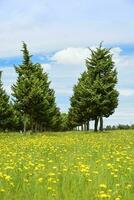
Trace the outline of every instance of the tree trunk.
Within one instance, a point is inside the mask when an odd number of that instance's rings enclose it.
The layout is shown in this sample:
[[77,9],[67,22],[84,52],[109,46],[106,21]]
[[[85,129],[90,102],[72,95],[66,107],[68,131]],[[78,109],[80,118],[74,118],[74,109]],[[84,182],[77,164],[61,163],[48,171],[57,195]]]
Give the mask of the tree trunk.
[[95,120],[94,128],[94,132],[97,132],[98,130],[98,119],[100,118],[96,117]]
[[38,124],[39,123],[35,122],[35,132],[39,131],[38,130]]
[[81,126],[81,131],[83,131],[83,123]]
[[87,121],[87,131],[89,131],[89,121]]
[[32,134],[34,131],[34,121],[31,115],[30,116],[30,127]]
[[85,122],[84,127],[84,131],[87,131],[87,124]]
[[32,134],[34,131],[34,123],[32,119],[31,121],[31,128]]
[[24,119],[24,123],[23,126],[24,124],[23,131],[25,134],[26,132],[26,121]]
[[23,120],[23,132],[26,133],[27,123],[27,119],[25,114],[24,113]]
[[102,131],[103,131],[103,117],[101,115],[100,120],[100,126],[99,130]]

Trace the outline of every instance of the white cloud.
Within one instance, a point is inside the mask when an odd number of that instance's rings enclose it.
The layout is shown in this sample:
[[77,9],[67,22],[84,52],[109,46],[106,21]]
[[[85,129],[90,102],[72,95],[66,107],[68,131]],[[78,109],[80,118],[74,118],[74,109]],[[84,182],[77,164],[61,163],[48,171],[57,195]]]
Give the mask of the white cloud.
[[[84,47],[94,44],[98,43],[104,39],[106,44],[133,43],[133,35],[134,29],[132,19],[134,18],[133,5],[127,1],[118,0],[109,1],[103,0],[99,2],[98,0],[90,1],[92,0],[79,0],[79,2],[75,0],[62,1],[60,0],[55,1],[47,0],[31,0],[27,1],[7,0],[5,1],[1,0],[0,3],[1,10],[0,15],[0,43],[2,48],[0,50],[0,56],[5,57],[20,55],[21,41],[26,41],[29,45],[32,52],[53,51],[59,49],[65,49],[70,46],[77,47]],[[75,9],[75,15],[73,14]]]
[[[85,63],[85,59],[88,57],[90,57],[91,53],[89,49],[87,48],[80,48],[70,47],[59,51],[55,53],[53,57],[52,56],[51,60],[57,62],[57,64],[74,65],[84,65]],[[122,49],[120,47],[116,47],[111,49],[111,53],[113,54],[113,59],[115,62],[117,66],[120,62],[121,60],[121,55]],[[89,48],[94,49],[97,47],[93,46]]]
[[119,91],[120,95],[125,96],[133,96],[134,94],[134,89],[130,89],[126,88],[128,89],[119,89]]
[[90,53],[89,49],[85,48],[77,48],[69,47],[71,48],[64,49],[55,53],[56,54],[52,57],[52,61],[55,61],[60,64],[73,65],[83,65],[85,61],[85,60],[90,54]]

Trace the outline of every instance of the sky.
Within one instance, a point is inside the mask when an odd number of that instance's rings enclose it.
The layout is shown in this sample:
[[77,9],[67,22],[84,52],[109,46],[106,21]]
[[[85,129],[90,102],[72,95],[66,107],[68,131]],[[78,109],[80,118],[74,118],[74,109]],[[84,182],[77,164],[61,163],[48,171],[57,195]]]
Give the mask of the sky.
[[103,40],[104,47],[110,47],[118,74],[118,83],[117,88],[120,93],[119,100],[119,104],[114,114],[107,119],[105,119],[105,125],[130,124],[134,124],[134,38],[134,0],[114,0],[110,1],[104,0],[53,0],[19,0],[0,0],[0,68],[3,72],[2,79],[5,90],[11,97],[11,85],[15,83],[17,76],[14,69],[14,65],[22,64],[22,54],[21,49],[23,40],[27,43],[29,51],[33,56],[32,61],[41,63],[43,68],[48,74],[51,86],[55,91],[56,101],[62,112],[67,112],[70,104],[69,100],[72,94],[73,85],[77,83],[78,78],[82,72],[86,69],[85,64],[85,59],[91,55],[87,47],[94,48]]

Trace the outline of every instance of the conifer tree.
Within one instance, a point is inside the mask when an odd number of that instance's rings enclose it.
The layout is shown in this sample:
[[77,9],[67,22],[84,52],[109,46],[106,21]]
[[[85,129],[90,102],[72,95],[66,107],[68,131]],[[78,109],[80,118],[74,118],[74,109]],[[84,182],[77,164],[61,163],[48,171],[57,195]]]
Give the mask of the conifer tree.
[[15,66],[16,71],[18,75],[17,82],[12,87],[15,105],[22,114],[23,115],[24,131],[26,131],[26,125],[29,120],[30,122],[32,132],[33,131],[42,130],[46,129],[43,127],[47,127],[47,124],[50,120],[49,116],[50,116],[49,110],[50,112],[50,107],[52,107],[51,102],[54,104],[54,95],[51,94],[49,86],[50,86],[50,82],[48,81],[48,77],[47,73],[44,73],[42,68],[40,64],[36,63],[32,63],[30,54],[25,43],[23,43],[23,49],[22,47],[23,56],[23,60],[22,64],[17,67]]
[[2,73],[0,70],[0,128],[1,130],[5,130],[8,129],[10,121],[11,115],[11,109],[9,101],[9,97],[8,96],[3,88],[2,82],[1,79],[1,73]]
[[91,50],[91,58],[87,58],[86,60],[86,64],[88,76],[91,84],[90,85],[91,89],[89,90],[92,92],[91,99],[91,104],[93,117],[95,120],[95,126],[94,130],[97,131],[98,123],[99,119],[100,121],[100,131],[104,130],[103,129],[103,117],[108,117],[112,114],[114,113],[115,109],[118,105],[118,91],[116,90],[117,78],[117,72],[115,68],[115,64],[112,58],[112,53],[111,55],[110,49],[102,47],[102,43],[100,43],[100,46],[95,50]]
[[71,102],[71,108],[69,110],[68,118],[69,126],[72,127],[81,126],[83,130],[83,124],[88,124],[89,121],[91,117],[90,106],[87,107],[88,104],[89,106],[89,99],[88,101],[89,96],[89,92],[88,95],[86,90],[88,89],[87,86],[85,88],[85,84],[89,84],[87,82],[87,72],[84,72],[78,80],[78,81],[77,85],[74,86],[73,91],[73,95],[70,100]]
[[117,74],[110,50],[106,48],[102,48],[102,42],[99,47],[95,50],[91,50],[91,55],[90,57],[86,59],[86,66],[87,68],[85,72],[83,73],[78,81],[78,83],[74,88],[74,93],[71,99],[71,107],[69,111],[69,121],[74,127],[81,124],[82,123],[87,122],[87,125],[88,124],[90,120],[95,120],[94,132],[98,130],[98,123],[100,120],[100,131],[104,130],[103,129],[103,117],[108,117],[112,114],[113,114],[118,104],[118,93],[116,89],[117,79]]

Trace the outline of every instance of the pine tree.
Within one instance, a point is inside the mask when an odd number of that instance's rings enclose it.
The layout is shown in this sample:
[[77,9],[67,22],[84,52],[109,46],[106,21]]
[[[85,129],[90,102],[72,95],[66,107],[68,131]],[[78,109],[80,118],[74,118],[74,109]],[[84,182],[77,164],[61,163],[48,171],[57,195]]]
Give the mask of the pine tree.
[[61,131],[65,131],[69,130],[68,123],[68,114],[66,113],[61,113]]
[[[11,109],[9,101],[9,97],[8,96],[3,88],[3,86],[1,80],[0,78],[0,127],[1,130],[5,130],[8,129],[10,121],[11,115]],[[3,72],[0,72],[0,77],[1,79],[1,73]]]
[[92,91],[91,100],[91,104],[93,117],[95,120],[95,131],[97,131],[98,123],[99,119],[100,121],[100,129],[102,132],[103,128],[103,117],[108,117],[112,114],[114,113],[115,109],[118,105],[118,93],[116,89],[117,79],[117,72],[115,68],[115,65],[112,58],[112,53],[111,55],[110,49],[102,47],[102,42],[99,47],[95,50],[91,50],[91,58],[87,58],[86,60],[86,64],[88,76],[91,84],[90,85],[90,90]]
[[[88,105],[88,109],[87,107],[87,102],[89,104],[88,100],[89,96],[89,92],[87,96],[87,86],[86,84],[89,84],[85,81],[87,81],[87,72],[84,72],[78,80],[78,81],[77,85],[74,86],[73,91],[73,95],[70,100],[71,102],[71,108],[69,110],[68,119],[70,128],[71,127],[81,126],[83,130],[83,124],[88,124],[89,121],[91,117],[90,108]],[[85,84],[86,86],[85,88]]]
[[75,127],[84,123],[86,123],[88,128],[86,129],[89,129],[89,121],[91,120],[95,120],[95,124],[94,129],[96,132],[98,129],[98,123],[100,120],[100,131],[104,130],[103,129],[103,117],[108,117],[112,114],[113,114],[118,104],[118,93],[116,89],[117,79],[117,74],[110,50],[111,49],[103,48],[101,43],[100,46],[95,50],[91,50],[91,57],[87,58],[86,61],[86,66],[87,68],[85,72],[80,77],[76,86],[74,86],[74,91],[73,95],[71,99],[71,107],[69,111],[69,115],[68,118],[70,125],[70,126]]
[[50,121],[49,117],[50,113],[49,114],[51,103],[52,101],[54,105],[54,95],[51,95],[52,92],[50,92],[50,87],[49,89],[50,83],[48,80],[48,74],[44,73],[42,68],[40,64],[36,63],[32,63],[31,58],[31,54],[30,56],[28,49],[27,51],[27,46],[24,42],[23,45],[23,49],[22,47],[23,56],[23,60],[22,64],[17,67],[15,66],[16,71],[18,75],[17,82],[16,84],[12,86],[13,93],[15,105],[22,114],[23,115],[24,131],[26,131],[26,125],[29,120],[30,122],[32,132],[33,131],[42,130],[46,129],[43,127],[47,127],[48,120],[49,121]]

